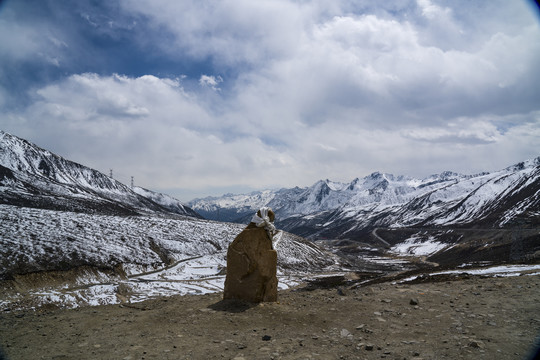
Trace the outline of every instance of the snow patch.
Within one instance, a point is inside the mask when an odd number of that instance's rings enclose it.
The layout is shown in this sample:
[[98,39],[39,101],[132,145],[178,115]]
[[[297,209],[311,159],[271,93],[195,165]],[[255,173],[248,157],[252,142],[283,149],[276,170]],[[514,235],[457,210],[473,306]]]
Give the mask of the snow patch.
[[[507,265],[488,267],[484,268],[468,269],[452,270],[430,273],[429,275],[431,276],[449,274],[458,274],[481,275],[486,276],[505,277],[522,276],[520,275],[534,276],[540,274],[540,272],[526,273],[525,272],[535,271],[540,270],[540,264],[535,265]],[[412,281],[418,278],[420,276],[413,276],[400,280],[399,283],[403,283],[407,282]]]
[[448,247],[450,245],[435,241],[435,237],[429,237],[426,241],[419,237],[414,236],[401,243],[394,246],[390,249],[390,252],[395,253],[402,256],[407,255],[425,256],[434,254]]

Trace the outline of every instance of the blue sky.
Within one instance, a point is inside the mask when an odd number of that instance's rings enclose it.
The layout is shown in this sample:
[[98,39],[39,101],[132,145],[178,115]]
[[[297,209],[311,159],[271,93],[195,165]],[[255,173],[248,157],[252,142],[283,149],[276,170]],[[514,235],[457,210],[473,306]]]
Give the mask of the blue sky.
[[113,175],[127,185],[133,175],[137,185],[170,194],[184,201],[197,197],[268,188],[308,186],[320,179],[347,181],[378,171],[422,177],[448,170],[469,174],[496,170],[540,155],[540,14],[532,1],[481,0],[475,1],[410,0],[388,1],[284,1],[165,1],[119,0],[99,1],[5,0],[0,3],[0,129],[27,139],[66,158]]

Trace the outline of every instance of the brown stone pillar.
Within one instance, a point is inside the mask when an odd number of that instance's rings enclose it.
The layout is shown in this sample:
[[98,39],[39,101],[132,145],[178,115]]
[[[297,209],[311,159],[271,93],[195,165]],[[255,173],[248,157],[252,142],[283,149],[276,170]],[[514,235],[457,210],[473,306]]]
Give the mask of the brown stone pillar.
[[227,274],[224,289],[224,299],[234,299],[245,300],[251,302],[270,302],[277,301],[277,253],[272,247],[272,240],[269,236],[267,230],[262,227],[257,227],[254,223],[250,223],[235,239],[229,246],[227,254]]

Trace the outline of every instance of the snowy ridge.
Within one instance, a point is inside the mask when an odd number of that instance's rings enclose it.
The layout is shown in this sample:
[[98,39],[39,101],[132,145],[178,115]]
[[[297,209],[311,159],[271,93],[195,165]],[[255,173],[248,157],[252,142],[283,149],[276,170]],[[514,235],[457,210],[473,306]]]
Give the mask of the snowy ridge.
[[136,193],[144,197],[149,199],[162,206],[170,211],[174,213],[186,215],[201,218],[201,216],[190,208],[185,205],[178,200],[166,194],[156,192],[140,187],[135,186],[132,190]]
[[[363,178],[358,178],[349,183],[340,183],[327,180],[322,180],[307,188],[282,189],[274,192],[268,190],[264,193],[269,200],[265,204],[261,198],[257,206],[271,206],[276,213],[276,223],[286,230],[311,238],[354,238],[356,234],[365,233],[376,227],[445,226],[473,226],[504,227],[539,223],[540,201],[540,156],[506,168],[497,172],[472,175],[463,175],[448,171],[422,179],[376,172]],[[233,199],[243,197],[239,194],[235,197],[229,195],[227,204],[220,198],[207,199],[204,205],[210,208],[212,203],[221,203],[221,212],[227,211],[234,212],[238,208]],[[189,204],[197,210],[200,205],[200,200],[194,200]]]
[[97,212],[111,214],[131,214],[155,212],[162,213],[171,213],[190,216],[200,216],[192,210],[186,207],[176,200],[161,194],[154,193],[148,190],[140,190],[140,194],[123,184],[97,171],[65,159],[46,150],[40,148],[22,139],[0,131],[0,203],[62,210],[86,212]]
[[201,199],[197,199],[187,202],[189,206],[207,219],[222,221],[233,221],[245,223],[244,217],[253,215],[258,209],[271,201],[276,195],[274,191],[270,190],[257,191],[247,194],[240,195],[226,194],[220,197],[208,197]]
[[0,131],[0,164],[9,169],[16,172],[32,174],[61,184],[72,185],[79,185],[85,187],[90,187],[96,190],[120,194],[125,192],[129,189],[124,185],[94,170],[85,167],[81,165],[64,159],[44,149],[42,149],[24,140]]

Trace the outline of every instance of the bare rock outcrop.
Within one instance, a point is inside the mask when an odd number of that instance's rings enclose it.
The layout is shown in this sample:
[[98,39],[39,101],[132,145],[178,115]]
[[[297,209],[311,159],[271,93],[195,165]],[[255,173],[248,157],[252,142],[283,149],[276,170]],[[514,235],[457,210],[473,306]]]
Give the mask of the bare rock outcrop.
[[277,301],[277,286],[278,282],[276,274],[277,268],[277,254],[272,245],[272,238],[275,229],[273,225],[274,214],[270,208],[261,208],[253,218],[249,225],[241,232],[229,246],[227,254],[227,274],[224,289],[224,299],[237,299],[252,302],[272,302]]

